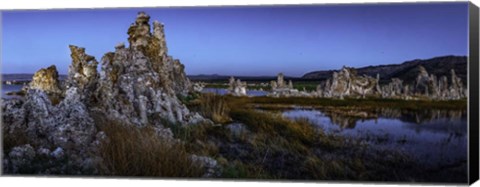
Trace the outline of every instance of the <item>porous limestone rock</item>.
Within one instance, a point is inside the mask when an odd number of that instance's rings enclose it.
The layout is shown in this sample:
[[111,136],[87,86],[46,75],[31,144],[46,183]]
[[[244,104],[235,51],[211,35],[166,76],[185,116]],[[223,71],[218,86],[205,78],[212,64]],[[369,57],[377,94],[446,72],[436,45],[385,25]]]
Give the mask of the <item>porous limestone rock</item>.
[[[7,153],[3,161],[5,173],[13,173],[22,172],[26,169],[34,173],[55,174],[98,174],[102,162],[98,150],[101,141],[108,138],[105,133],[98,130],[96,124],[104,121],[95,121],[100,115],[102,120],[110,120],[121,121],[127,125],[145,126],[152,125],[159,136],[173,139],[173,135],[169,129],[164,126],[165,120],[185,125],[192,123],[198,123],[205,120],[201,115],[189,111],[185,105],[178,99],[176,95],[184,95],[192,91],[192,86],[185,73],[183,63],[168,56],[162,24],[154,22],[154,34],[150,32],[149,16],[141,11],[128,31],[130,47],[126,48],[123,43],[117,44],[114,52],[106,53],[102,59],[101,71],[97,72],[97,62],[93,56],[86,54],[84,48],[70,45],[72,61],[64,88],[60,86],[55,66],[40,70],[34,76],[23,99],[13,99],[2,102],[4,129],[6,133],[20,132],[24,134],[30,145],[19,145]],[[53,104],[50,98],[52,94],[61,95],[62,99]],[[24,168],[28,165],[35,166],[31,168]]]
[[42,90],[48,94],[51,95],[61,95],[62,91],[60,86],[58,73],[55,65],[51,65],[51,66],[47,68],[43,68],[37,71],[32,78],[32,81],[28,84],[28,89],[37,89]]
[[216,160],[212,158],[204,156],[201,156],[193,155],[189,158],[194,162],[192,163],[197,164],[201,166],[205,171],[203,176],[201,177],[216,177],[220,176],[221,172],[220,173],[220,168]]
[[334,72],[331,79],[321,82],[317,87],[315,92],[310,93],[310,95],[315,97],[338,98],[342,99],[346,96],[359,96],[363,98],[367,96],[380,96],[383,98],[390,98],[410,100],[411,99],[423,99],[444,100],[461,99],[466,97],[466,91],[460,78],[456,76],[455,72],[452,68],[451,73],[450,86],[446,75],[439,78],[433,74],[429,74],[423,66],[419,65],[418,68],[418,74],[414,83],[412,84],[405,84],[404,81],[398,78],[392,78],[390,83],[382,85],[379,84],[380,77],[377,73],[377,78],[370,77],[365,75],[361,76],[357,76],[355,69],[344,67],[338,72]]
[[201,91],[205,88],[206,84],[202,82],[197,82],[193,84],[193,90],[196,92],[203,92]]
[[419,69],[419,73],[417,76],[415,84],[415,93],[418,95],[423,95],[430,96],[433,91],[433,85],[434,83],[431,77],[423,66],[419,66],[418,69]]
[[403,93],[404,95],[404,90],[403,81],[397,78],[392,78],[391,82],[390,83],[386,85],[381,87],[381,93],[383,98],[390,98],[401,97]]
[[451,82],[450,91],[450,95],[449,99],[456,99],[465,98],[467,93],[460,78],[456,76],[455,70],[451,69]]
[[271,92],[269,95],[269,96],[278,97],[282,97],[301,96],[305,96],[309,95],[304,92],[301,92],[296,89],[293,88],[293,83],[290,79],[287,83],[284,79],[284,77],[283,73],[279,73],[278,75],[277,73],[277,80],[275,81],[271,81],[270,86],[271,84]]
[[451,74],[450,87],[449,85],[447,77],[443,76],[439,79],[434,75],[427,72],[423,66],[419,66],[419,73],[416,80],[415,85],[414,93],[418,96],[423,96],[431,99],[442,100],[452,100],[461,99],[466,97],[466,91],[460,78],[456,76],[455,71],[451,68]]
[[[157,73],[160,78],[160,86],[163,87],[168,94],[177,94],[186,95],[188,92],[193,91],[192,85],[190,81],[187,77],[184,70],[184,66],[178,59],[174,59],[168,55],[168,48],[166,43],[163,24],[157,21],[153,21],[153,34],[151,33],[149,21],[151,17],[142,11],[137,16],[135,23],[132,23],[127,33],[129,36],[128,40],[130,44],[130,49],[136,51],[140,52],[144,55],[142,58],[148,61],[137,65],[141,66],[143,63],[143,67],[153,69]],[[109,54],[110,56],[114,54]]]
[[117,45],[115,52],[111,52],[104,55],[102,59],[102,65],[96,93],[98,102],[97,106],[103,111],[105,111],[105,115],[115,119],[119,119],[139,126],[143,126],[149,124],[156,126],[161,126],[161,120],[158,118],[163,118],[173,122],[188,123],[201,120],[198,115],[189,111],[186,106],[177,99],[177,95],[185,95],[194,90],[191,83],[185,73],[183,64],[169,56],[165,40],[163,25],[155,21],[152,35],[149,22],[150,16],[143,12],[139,12],[137,19],[130,27],[128,31],[130,47],[126,48],[122,45]]
[[24,168],[29,168],[32,161],[35,159],[36,153],[34,149],[31,145],[27,144],[25,145],[19,146],[12,148],[12,149],[8,154],[8,165],[11,166],[9,170],[14,173],[21,172],[21,170],[24,170]]
[[377,92],[379,77],[375,78],[368,76],[364,75],[362,76],[358,76],[355,69],[346,67],[344,67],[338,72],[334,72],[332,78],[327,80],[324,84],[324,88],[319,88],[316,90],[321,90],[325,93],[319,94],[328,97],[333,97],[342,99],[346,96],[359,96],[363,98],[367,95],[373,94]]
[[[70,87],[65,94],[65,98],[57,106],[52,104],[45,91],[38,89],[30,89],[25,97],[24,101],[10,101],[6,103],[2,103],[3,107],[15,106],[15,108],[9,108],[7,114],[2,116],[7,123],[4,122],[6,133],[12,132],[20,130],[25,134],[25,138],[30,142],[33,150],[38,150],[39,154],[27,159],[28,167],[36,166],[28,169],[35,173],[47,173],[51,171],[60,174],[74,174],[97,173],[96,168],[100,158],[93,156],[97,149],[96,142],[96,136],[97,130],[93,121],[88,112],[87,108],[81,100],[76,87]],[[61,164],[53,164],[49,162],[34,162],[40,157],[49,161],[49,157],[45,158],[45,149],[50,147],[60,147],[68,157],[68,160]],[[26,165],[20,165],[15,162],[18,156],[12,157],[13,154],[9,154],[6,158],[10,164],[3,169],[7,173],[14,173],[25,170]],[[17,119],[20,121],[11,123],[12,119]],[[74,171],[70,170],[71,167],[78,168]],[[94,162],[86,163],[87,159]],[[13,147],[12,151],[16,150]]]
[[235,79],[232,75],[229,80],[229,85],[228,92],[233,95],[236,96],[246,96],[247,94],[247,83],[245,82],[243,82],[239,79]]
[[157,21],[153,21],[153,34],[149,22],[150,16],[141,11],[137,16],[136,20],[127,31],[129,44],[128,48],[123,44],[119,44],[115,47],[115,51],[107,53],[101,59],[101,69],[95,92],[96,104],[92,109],[96,112],[101,114],[107,118],[138,126],[144,126],[149,125],[153,126],[158,135],[168,139],[173,139],[173,135],[169,129],[165,126],[165,121],[183,125],[199,123],[206,120],[197,113],[191,112],[176,96],[184,96],[193,91],[193,87],[186,75],[184,65],[178,60],[168,55],[168,49],[166,43],[163,24]]
[[78,47],[73,45],[69,46],[71,53],[72,62],[69,68],[68,75],[66,82],[66,88],[74,87],[78,88],[81,93],[82,99],[86,99],[87,102],[96,102],[92,97],[93,92],[96,88],[99,75],[98,76],[97,67],[98,63],[96,59],[92,56],[85,53],[85,48]]

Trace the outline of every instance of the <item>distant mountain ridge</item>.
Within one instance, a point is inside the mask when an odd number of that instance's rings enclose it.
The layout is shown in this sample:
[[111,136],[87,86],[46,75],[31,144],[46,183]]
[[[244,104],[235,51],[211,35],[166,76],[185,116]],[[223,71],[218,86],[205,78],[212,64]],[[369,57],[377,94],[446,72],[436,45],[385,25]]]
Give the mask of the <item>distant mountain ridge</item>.
[[[31,81],[32,78],[34,74],[32,73],[20,73],[18,74],[3,74],[1,75],[2,81],[14,81],[12,80],[21,81]],[[63,80],[68,76],[66,75],[59,75],[59,79],[62,80]]]
[[[430,59],[423,60],[417,59],[411,61],[407,61],[400,64],[382,65],[362,67],[360,68],[355,68],[358,75],[366,75],[376,77],[378,73],[380,76],[380,83],[385,83],[389,82],[393,78],[399,78],[405,82],[410,83],[414,82],[419,71],[417,66],[422,65],[427,70],[429,74],[433,74],[437,76],[437,77],[444,76],[450,77],[450,73],[451,69],[455,70],[457,76],[461,78],[463,83],[466,85],[467,81],[467,56],[455,56],[452,55],[448,56],[435,57]],[[332,77],[333,73],[339,70],[327,70],[323,71],[315,71],[307,73],[301,77],[307,79],[315,79],[324,80]]]

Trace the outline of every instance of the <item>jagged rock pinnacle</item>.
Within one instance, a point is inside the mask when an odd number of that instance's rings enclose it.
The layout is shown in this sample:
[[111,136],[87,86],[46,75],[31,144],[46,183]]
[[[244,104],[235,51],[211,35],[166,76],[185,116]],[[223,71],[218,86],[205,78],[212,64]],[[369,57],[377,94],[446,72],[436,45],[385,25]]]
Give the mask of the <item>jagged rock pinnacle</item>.
[[36,89],[41,90],[47,93],[48,94],[59,94],[63,91],[61,91],[59,82],[58,77],[58,72],[55,65],[51,65],[51,66],[47,68],[43,68],[39,70],[35,73],[29,86],[29,89]]

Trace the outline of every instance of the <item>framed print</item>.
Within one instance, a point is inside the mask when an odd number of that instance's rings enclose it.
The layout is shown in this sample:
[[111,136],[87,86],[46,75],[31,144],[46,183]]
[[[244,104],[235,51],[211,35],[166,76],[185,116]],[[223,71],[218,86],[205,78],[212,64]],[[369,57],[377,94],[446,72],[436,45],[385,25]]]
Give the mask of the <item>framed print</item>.
[[171,179],[298,181],[318,182],[327,181],[376,183],[470,184],[478,180],[479,155],[478,87],[479,83],[478,34],[478,7],[469,2],[431,2],[427,3],[391,3],[175,7],[24,10],[1,10],[2,152],[2,176],[46,176]]

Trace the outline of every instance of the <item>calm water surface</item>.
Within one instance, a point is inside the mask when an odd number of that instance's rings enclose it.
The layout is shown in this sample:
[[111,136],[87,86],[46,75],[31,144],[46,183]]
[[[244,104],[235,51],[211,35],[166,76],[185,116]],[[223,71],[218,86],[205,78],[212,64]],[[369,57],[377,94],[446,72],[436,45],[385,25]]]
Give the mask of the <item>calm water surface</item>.
[[15,97],[19,97],[17,96],[12,96],[6,95],[6,93],[14,91],[20,91],[22,89],[23,85],[12,85],[2,84],[2,89],[1,87],[2,93],[2,98],[6,98],[6,99]]
[[[365,141],[374,146],[379,146],[383,148],[399,150],[403,151],[413,157],[427,164],[452,164],[466,161],[467,157],[467,118],[465,112],[459,111],[451,111],[445,112],[431,111],[431,115],[421,115],[416,115],[401,113],[394,115],[380,115],[374,119],[350,119],[347,117],[336,116],[317,110],[309,110],[300,108],[282,112],[284,116],[291,119],[300,118],[307,118],[316,125],[323,129],[328,133],[334,133],[358,139],[358,140]],[[426,119],[418,119],[422,117]]]

